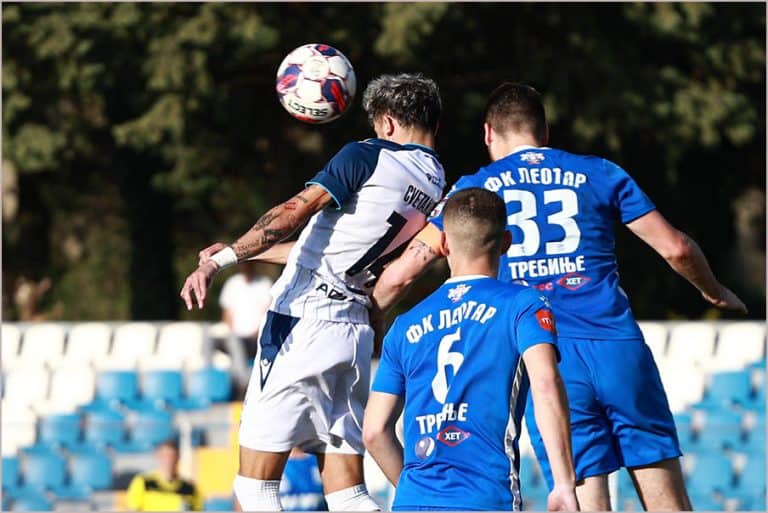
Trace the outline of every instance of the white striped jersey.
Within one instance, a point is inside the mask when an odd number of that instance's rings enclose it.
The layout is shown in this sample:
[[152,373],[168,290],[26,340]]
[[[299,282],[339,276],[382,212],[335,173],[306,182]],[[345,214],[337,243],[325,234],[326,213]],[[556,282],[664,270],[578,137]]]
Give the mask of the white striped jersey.
[[345,145],[307,185],[316,184],[322,187],[333,197],[335,204],[312,216],[289,255],[287,265],[272,290],[273,301],[271,309],[276,312],[298,317],[344,322],[367,323],[371,292],[377,277],[386,265],[403,251],[412,237],[425,225],[427,216],[440,199],[445,185],[444,170],[433,150],[417,144],[399,144],[379,139],[370,139]]
[[384,339],[382,355],[372,389],[381,392],[404,396],[404,466],[396,491],[392,511],[431,508],[466,510],[520,510],[518,438],[529,386],[521,355],[533,345],[557,343],[555,324],[547,299],[534,289],[482,276],[460,276],[449,280],[415,307],[397,318]]

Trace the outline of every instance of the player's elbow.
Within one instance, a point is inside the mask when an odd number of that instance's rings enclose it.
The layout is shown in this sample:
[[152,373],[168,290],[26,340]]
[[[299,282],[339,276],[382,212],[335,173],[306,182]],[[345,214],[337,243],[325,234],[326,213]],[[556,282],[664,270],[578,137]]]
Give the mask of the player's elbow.
[[369,452],[376,452],[376,450],[383,437],[385,436],[386,428],[384,425],[378,424],[374,424],[370,422],[365,422],[363,428],[363,441],[366,448]]
[[662,252],[662,256],[674,269],[684,264],[692,258],[693,250],[693,241],[685,234],[678,231],[672,239],[666,244]]

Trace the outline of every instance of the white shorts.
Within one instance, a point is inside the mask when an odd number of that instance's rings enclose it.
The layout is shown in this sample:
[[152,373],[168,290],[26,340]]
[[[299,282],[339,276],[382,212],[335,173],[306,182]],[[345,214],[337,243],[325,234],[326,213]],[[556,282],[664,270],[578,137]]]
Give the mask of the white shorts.
[[244,403],[239,432],[239,444],[244,447],[265,452],[285,452],[297,446],[307,452],[319,453],[363,454],[362,429],[363,412],[369,395],[371,358],[373,346],[373,329],[368,325],[298,318],[269,311],[260,338],[259,347]]

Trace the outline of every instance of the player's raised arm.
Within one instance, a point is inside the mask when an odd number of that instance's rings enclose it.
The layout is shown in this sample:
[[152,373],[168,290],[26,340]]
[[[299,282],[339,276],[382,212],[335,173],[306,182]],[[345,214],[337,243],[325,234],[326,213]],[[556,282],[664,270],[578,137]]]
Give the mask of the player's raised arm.
[[628,223],[627,227],[636,235],[649,245],[666,260],[671,267],[699,290],[705,300],[719,308],[747,313],[745,305],[734,293],[719,282],[714,275],[702,250],[694,240],[684,233],[674,228],[656,209]]
[[386,267],[377,282],[372,295],[372,302],[381,312],[385,313],[395,305],[406,293],[410,285],[429,268],[434,261],[441,256],[439,248],[441,234],[440,230],[431,223],[427,223],[425,227],[414,238],[401,256]]
[[575,476],[572,453],[568,403],[563,383],[557,368],[557,359],[555,347],[550,344],[537,344],[528,348],[522,355],[530,381],[530,391],[533,400],[536,422],[544,442],[554,481],[554,486],[548,498],[548,511],[578,511],[578,504],[575,493]]
[[211,256],[210,260],[188,276],[180,294],[188,309],[192,309],[194,296],[198,308],[203,308],[208,286],[216,272],[264,251],[291,235],[313,215],[328,205],[334,198],[320,185],[309,185],[306,189],[292,198],[272,208],[260,218],[252,228],[232,244]]
[[[256,255],[250,257],[245,260],[255,261],[273,264],[286,265],[288,256],[295,244],[295,240],[290,242],[284,242],[276,244],[270,248]],[[213,255],[226,248],[226,244],[221,242],[217,242],[198,252],[199,259],[198,266],[201,266],[207,263]]]

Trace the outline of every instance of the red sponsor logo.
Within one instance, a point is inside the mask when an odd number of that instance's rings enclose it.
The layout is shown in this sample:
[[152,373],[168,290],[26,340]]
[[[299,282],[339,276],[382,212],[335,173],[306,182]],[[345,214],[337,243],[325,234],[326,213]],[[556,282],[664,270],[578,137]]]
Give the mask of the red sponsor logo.
[[543,329],[552,333],[556,333],[555,321],[551,311],[544,309],[539,309],[535,314],[539,324]]
[[544,283],[533,285],[534,288],[541,291],[550,291],[554,290],[554,284],[551,282],[547,282],[545,283]]
[[470,437],[470,433],[454,426],[448,426],[438,433],[437,439],[444,444],[453,447],[461,443]]
[[557,281],[558,285],[570,290],[576,290],[582,287],[587,284],[590,280],[590,278],[576,273],[569,273],[561,278]]

